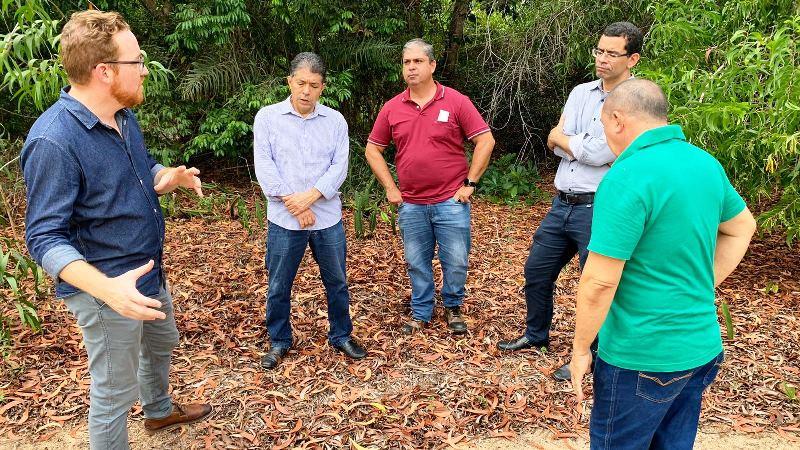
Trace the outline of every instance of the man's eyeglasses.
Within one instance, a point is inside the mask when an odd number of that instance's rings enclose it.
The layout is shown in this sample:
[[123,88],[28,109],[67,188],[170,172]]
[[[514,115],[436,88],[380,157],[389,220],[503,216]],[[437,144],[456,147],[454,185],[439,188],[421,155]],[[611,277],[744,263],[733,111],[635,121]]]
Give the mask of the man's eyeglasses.
[[605,55],[609,57],[614,58],[626,56],[630,56],[630,53],[625,53],[621,54],[616,52],[610,51],[605,50],[597,48],[592,48],[590,52],[591,52],[592,56],[597,57],[595,58]]
[[145,63],[144,59],[140,57],[140,59],[132,61],[123,61],[119,60],[109,61],[102,61],[102,63],[107,64],[112,64],[131,65],[135,64],[138,65],[139,71],[142,72],[144,71]]

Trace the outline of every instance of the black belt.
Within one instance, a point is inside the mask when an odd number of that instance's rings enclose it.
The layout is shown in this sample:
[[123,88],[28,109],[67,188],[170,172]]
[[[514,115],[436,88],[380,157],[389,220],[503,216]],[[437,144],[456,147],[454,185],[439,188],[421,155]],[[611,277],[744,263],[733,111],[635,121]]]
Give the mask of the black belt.
[[593,203],[594,201],[594,193],[570,193],[558,191],[558,196],[561,201],[565,203],[573,205]]

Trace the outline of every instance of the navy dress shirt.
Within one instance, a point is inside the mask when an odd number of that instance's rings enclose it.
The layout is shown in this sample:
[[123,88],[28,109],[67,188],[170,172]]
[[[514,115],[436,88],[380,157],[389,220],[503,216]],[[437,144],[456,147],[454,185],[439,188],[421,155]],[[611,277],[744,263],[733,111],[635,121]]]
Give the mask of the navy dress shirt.
[[85,260],[107,276],[114,277],[154,260],[154,268],[138,280],[137,287],[144,296],[155,296],[164,282],[162,259],[164,220],[154,186],[154,177],[163,166],[156,163],[146,150],[141,130],[131,109],[123,109],[115,116],[122,134],[100,122],[97,116],[70,95],[68,86],[61,93],[59,100],[38,118],[31,129],[21,153],[20,161],[27,189],[26,244],[31,255],[56,281],[56,295],[60,298],[77,293],[79,289],[57,278],[62,269],[75,260]]

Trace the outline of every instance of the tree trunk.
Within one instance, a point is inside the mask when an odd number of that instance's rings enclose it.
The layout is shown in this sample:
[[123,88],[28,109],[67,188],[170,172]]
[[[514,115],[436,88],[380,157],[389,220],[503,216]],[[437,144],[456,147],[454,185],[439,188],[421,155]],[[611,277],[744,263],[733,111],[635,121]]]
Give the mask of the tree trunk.
[[457,64],[459,50],[464,41],[464,25],[471,8],[471,0],[454,0],[446,48],[443,57],[444,62],[443,78],[451,77],[455,72]]

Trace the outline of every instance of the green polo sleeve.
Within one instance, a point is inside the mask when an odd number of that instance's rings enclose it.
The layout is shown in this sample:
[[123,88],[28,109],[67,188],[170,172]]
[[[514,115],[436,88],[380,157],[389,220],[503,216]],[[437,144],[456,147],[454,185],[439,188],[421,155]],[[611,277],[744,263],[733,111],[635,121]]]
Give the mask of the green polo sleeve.
[[740,213],[745,209],[746,204],[740,195],[732,185],[721,167],[720,170],[722,170],[724,195],[723,198],[723,204],[721,209],[720,222],[728,221]]
[[643,233],[647,214],[645,204],[637,193],[629,187],[620,182],[608,178],[603,180],[599,186],[595,197],[591,236],[588,248],[592,252],[616,259],[629,260]]

